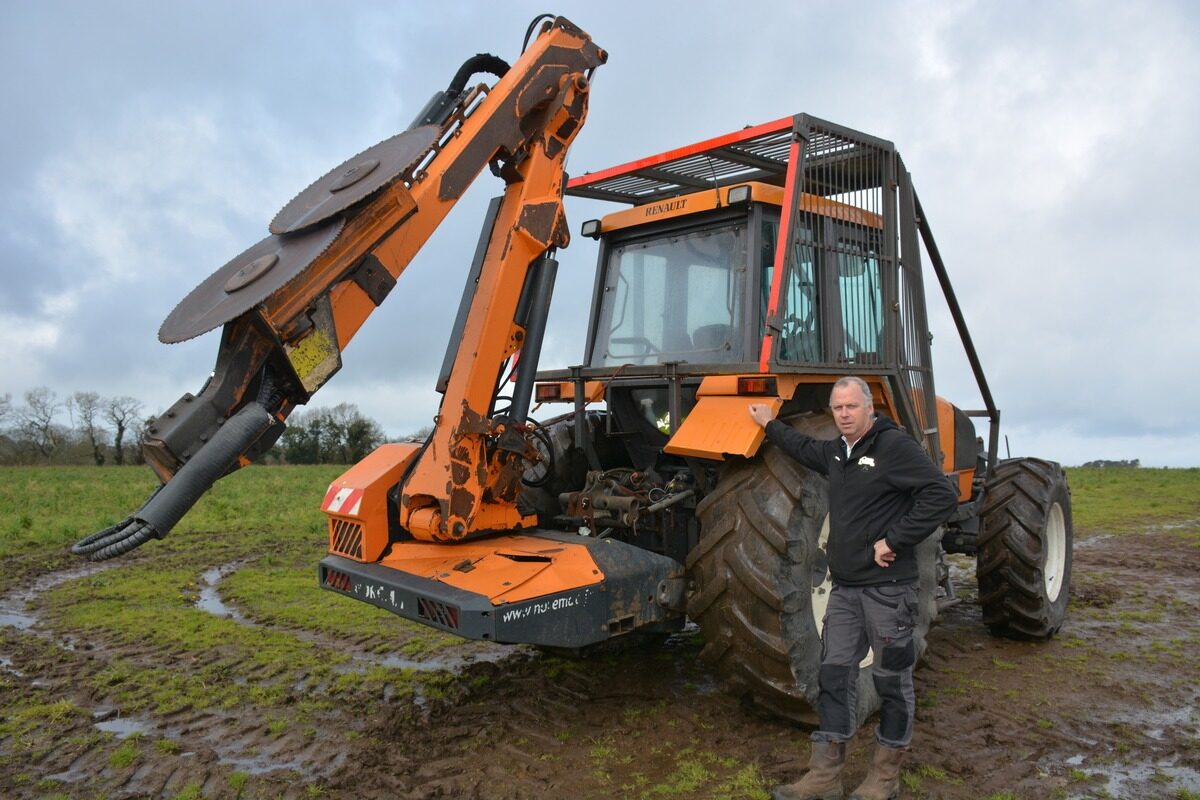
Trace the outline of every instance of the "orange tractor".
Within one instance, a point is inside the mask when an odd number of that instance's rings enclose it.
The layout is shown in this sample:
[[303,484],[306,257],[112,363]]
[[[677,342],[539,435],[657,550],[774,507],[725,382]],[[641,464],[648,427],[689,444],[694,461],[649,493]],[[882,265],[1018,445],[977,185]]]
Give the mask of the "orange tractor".
[[[437,386],[442,397],[432,434],[423,442],[385,444],[332,483],[322,503],[329,525],[329,554],[318,567],[320,586],[439,629],[474,639],[575,649],[624,636],[678,630],[691,617],[707,640],[702,652],[733,690],[793,719],[812,720],[823,606],[830,586],[823,547],[828,533],[826,483],[765,443],[746,406],[764,401],[792,425],[822,438],[836,435],[827,407],[832,382],[850,373],[868,381],[877,407],[920,440],[959,487],[960,510],[943,531],[921,545],[920,643],[940,607],[956,600],[944,554],[975,553],[985,623],[999,634],[1051,636],[1064,620],[1071,566],[1072,514],[1065,474],[1053,461],[997,458],[999,416],[911,179],[893,143],[801,114],[568,180],[563,160],[586,115],[590,75],[607,57],[581,29],[560,17],[531,25],[525,49],[511,67],[495,56],[474,56],[402,133],[359,154],[319,179],[275,215],[268,236],[203,281],[165,320],[159,338],[176,342],[224,325],[215,373],[197,395],[186,394],[148,428],[142,448],[164,485],[128,520],[79,541],[74,550],[95,559],[115,557],[167,532],[214,481],[269,450],[288,417],[341,368],[341,351],[485,166],[505,184],[486,215]],[[628,206],[581,228],[600,244],[595,289],[581,365],[538,373],[538,360],[557,268],[555,249],[568,244],[563,194],[603,199]],[[935,395],[923,277],[926,262],[937,277],[977,379],[985,410],[964,411]],[[539,424],[529,416],[534,404],[567,403],[567,412]],[[879,703],[866,670],[858,691],[862,717]],[[988,444],[976,437],[972,416],[989,419]],[[496,75],[495,83],[468,84],[479,71]]]

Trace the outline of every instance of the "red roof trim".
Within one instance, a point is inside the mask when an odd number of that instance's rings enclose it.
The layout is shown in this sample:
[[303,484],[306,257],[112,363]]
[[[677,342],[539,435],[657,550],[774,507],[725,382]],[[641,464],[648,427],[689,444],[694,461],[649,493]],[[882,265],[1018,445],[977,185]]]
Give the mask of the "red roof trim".
[[700,153],[791,128],[793,124],[793,117],[789,116],[731,133],[716,137],[694,144],[592,173],[573,178],[567,184],[568,189],[583,187],[621,175],[628,174]]

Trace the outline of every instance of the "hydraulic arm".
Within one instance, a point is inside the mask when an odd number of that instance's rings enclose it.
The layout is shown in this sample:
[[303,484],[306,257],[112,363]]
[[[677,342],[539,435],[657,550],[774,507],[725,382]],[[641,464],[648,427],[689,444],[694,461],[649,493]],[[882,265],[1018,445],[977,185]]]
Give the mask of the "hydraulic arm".
[[[72,551],[96,560],[117,556],[166,533],[218,478],[252,462],[276,441],[291,410],[304,403],[341,368],[341,352],[479,173],[487,166],[507,183],[454,352],[433,434],[408,469],[400,488],[398,523],[421,540],[460,539],[491,530],[520,528],[534,522],[517,511],[515,501],[526,459],[536,457],[523,424],[556,264],[548,254],[568,241],[562,205],[563,160],[586,115],[590,72],[606,60],[606,53],[568,20],[548,20],[511,68],[495,56],[476,56],[465,64],[446,91],[437,93],[408,130],[367,150],[327,173],[283,208],[270,223],[271,235],[229,262],[196,288],[168,317],[158,334],[164,342],[182,341],[224,325],[213,375],[197,395],[186,394],[147,429],[142,452],[163,483],[140,509],[123,522],[78,541]],[[494,395],[504,364],[519,352],[518,390],[526,390],[506,416],[493,416]],[[493,86],[466,87],[472,73],[490,71],[500,78]]]

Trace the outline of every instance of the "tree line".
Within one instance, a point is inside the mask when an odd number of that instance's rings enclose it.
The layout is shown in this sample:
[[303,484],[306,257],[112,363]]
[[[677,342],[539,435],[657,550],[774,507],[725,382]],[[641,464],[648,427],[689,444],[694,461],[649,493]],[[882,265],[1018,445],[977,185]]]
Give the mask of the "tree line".
[[[23,403],[14,402],[10,394],[0,395],[0,465],[117,465],[145,463],[140,450],[140,439],[153,417],[143,414],[143,402],[128,396],[104,397],[95,392],[78,392],[62,397],[44,386],[24,392]],[[362,414],[355,404],[344,403],[328,408],[318,407],[293,413],[281,438],[261,462],[269,464],[355,463],[388,439],[378,423]]]

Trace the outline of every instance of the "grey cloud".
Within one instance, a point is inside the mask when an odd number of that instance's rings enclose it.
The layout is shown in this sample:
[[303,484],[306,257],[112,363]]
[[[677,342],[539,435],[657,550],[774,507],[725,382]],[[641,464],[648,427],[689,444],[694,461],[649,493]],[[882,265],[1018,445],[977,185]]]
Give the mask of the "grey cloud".
[[[1197,10],[1185,3],[1150,3],[1127,8],[1071,4],[861,3],[850,16],[841,4],[760,3],[752,11],[725,3],[563,3],[558,7],[611,52],[610,62],[597,72],[589,117],[567,164],[572,174],[600,168],[803,110],[895,140],[917,181],[1005,419],[1005,430],[1050,446],[1043,454],[1072,463],[1103,457],[1141,457],[1144,463],[1200,464],[1200,440],[1184,432],[1182,403],[1148,412],[1142,401],[1148,385],[1167,373],[1180,396],[1200,393],[1194,362],[1200,334],[1191,312],[1200,274],[1190,263],[1190,187],[1200,170],[1194,146],[1200,124],[1196,93],[1179,90],[1200,80]],[[400,128],[469,54],[488,51],[514,59],[526,24],[542,7],[529,4],[111,3],[14,4],[0,27],[0,101],[19,123],[0,128],[0,296],[1,341],[38,357],[1,363],[14,396],[32,385],[138,395],[157,408],[198,387],[216,354],[216,334],[168,349],[153,338],[159,322],[186,291],[234,254],[258,240],[278,206],[331,166]],[[485,174],[346,353],[346,367],[315,402],[355,402],[395,435],[426,425],[437,403],[432,384],[486,201],[500,186]],[[580,359],[595,258],[593,243],[578,237],[562,260],[544,365],[564,366]],[[939,389],[967,407],[979,405],[948,316],[933,303]],[[602,204],[570,202],[571,227],[608,211]],[[56,327],[62,332],[54,345],[36,345]]]

